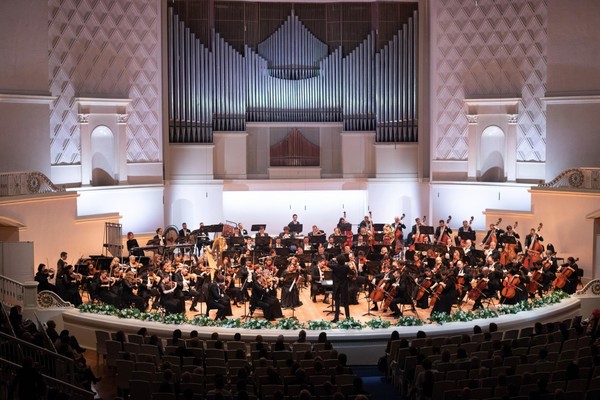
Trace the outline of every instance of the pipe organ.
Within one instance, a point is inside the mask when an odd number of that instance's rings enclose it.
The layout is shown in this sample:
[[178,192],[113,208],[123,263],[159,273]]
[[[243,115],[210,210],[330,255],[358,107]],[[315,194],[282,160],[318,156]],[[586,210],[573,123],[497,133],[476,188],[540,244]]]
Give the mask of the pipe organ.
[[247,122],[342,122],[345,131],[375,131],[377,142],[416,142],[418,138],[417,109],[417,53],[418,47],[417,10],[387,44],[377,51],[376,45],[376,32],[372,31],[353,51],[344,57],[341,46],[332,49],[311,33],[293,12],[274,33],[256,46],[245,45],[242,54],[227,43],[219,33],[213,30],[211,43],[202,43],[170,7],[168,13],[168,85],[169,137],[171,143],[211,143],[213,131],[245,131]]

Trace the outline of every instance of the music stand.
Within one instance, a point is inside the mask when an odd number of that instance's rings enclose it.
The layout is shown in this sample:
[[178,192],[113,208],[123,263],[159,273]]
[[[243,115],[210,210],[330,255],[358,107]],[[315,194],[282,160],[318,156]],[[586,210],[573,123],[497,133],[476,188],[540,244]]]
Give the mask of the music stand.
[[430,235],[433,235],[435,230],[433,226],[422,226],[419,228],[420,234]]
[[464,231],[459,233],[459,237],[463,240],[471,240],[472,242],[475,241],[476,235],[477,234],[473,231]]
[[258,231],[262,228],[266,229],[266,224],[253,224],[251,227],[251,231]]
[[313,246],[316,245],[318,246],[320,244],[326,243],[327,241],[326,235],[322,234],[324,235],[313,235],[309,236],[309,241]]
[[502,235],[500,238],[500,242],[504,244],[517,244],[516,238],[513,236]]
[[432,245],[435,252],[441,255],[442,255],[448,252],[448,247],[445,245],[440,244]]
[[377,223],[373,224],[373,230],[376,232],[382,232],[384,228],[385,224],[381,223]]
[[245,243],[245,240],[243,236],[230,236],[226,239],[229,241],[229,246],[233,247],[234,246],[242,247]]
[[[322,280],[320,282],[325,294],[329,294],[331,299],[330,302],[330,306],[327,307],[323,312],[328,316],[335,313],[335,309],[334,304],[335,302],[333,296],[333,280]],[[340,310],[340,314],[344,315],[343,314],[343,311]]]
[[378,253],[372,252],[367,255],[367,259],[371,261],[374,261],[379,262],[382,260],[383,260],[384,255],[380,253]]
[[303,224],[290,224],[292,225],[288,225],[290,232],[291,233],[296,233],[301,234],[303,230]]
[[374,241],[378,243],[383,242],[384,234],[380,232],[378,232],[374,234]]
[[341,249],[339,248],[334,248],[336,247],[332,248],[325,249],[325,253],[328,260],[339,255],[341,253]]
[[352,225],[350,223],[346,223],[344,224],[338,224],[338,226],[340,229],[340,231],[345,232],[352,231]]
[[286,247],[282,247],[284,248],[275,248],[275,251],[277,255],[278,256],[286,258],[288,257],[290,253],[290,249]]
[[334,244],[337,244],[341,246],[347,240],[347,236],[343,235],[335,235],[333,236],[334,240]]
[[483,261],[486,259],[485,252],[481,250],[473,249],[472,249],[470,253],[472,254],[476,261]]
[[465,255],[464,250],[462,247],[457,247],[451,246],[450,249],[451,256],[453,256],[454,252],[457,251],[459,252],[460,258],[461,259],[463,259]]
[[266,236],[256,236],[255,239],[255,244],[256,248],[262,248],[269,247],[270,245],[271,239],[268,235]]

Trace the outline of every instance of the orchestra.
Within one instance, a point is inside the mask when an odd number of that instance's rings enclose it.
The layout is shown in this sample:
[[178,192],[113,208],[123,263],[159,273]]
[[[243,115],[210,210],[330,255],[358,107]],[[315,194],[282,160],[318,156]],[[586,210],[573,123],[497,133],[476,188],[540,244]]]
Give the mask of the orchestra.
[[[156,229],[155,244],[148,248],[139,247],[131,231],[127,235],[129,256],[124,260],[116,256],[105,270],[93,267],[83,276],[75,271],[63,251],[57,264],[56,289],[65,299],[77,305],[82,303],[80,290],[89,290],[89,299],[123,308],[134,307],[140,310],[160,309],[167,313],[185,313],[187,302],[191,302],[190,311],[197,312],[198,303],[206,303],[208,312],[216,308],[218,320],[232,315],[231,306],[250,305],[250,316],[260,309],[265,319],[274,320],[283,316],[282,308],[292,310],[302,306],[301,291],[307,288],[311,301],[329,304],[331,293],[336,313],[334,321],[339,319],[341,306],[349,314],[348,306],[369,301],[373,311],[384,317],[399,318],[403,315],[402,306],[407,304],[416,315],[416,308],[446,313],[468,305],[474,310],[487,306],[516,303],[541,296],[557,288],[574,294],[583,275],[575,257],[570,257],[563,263],[551,243],[544,247],[540,231],[543,225],[530,229],[523,242],[516,230],[518,222],[501,228],[502,219],[490,225],[482,240],[477,243],[472,225],[473,218],[463,220],[455,236],[450,224],[452,216],[440,220],[437,228],[427,226],[426,217],[417,218],[405,240],[403,217],[396,216],[392,224],[375,224],[370,211],[357,227],[341,217],[330,235],[314,224],[304,236],[296,213],[278,236],[271,237],[261,224],[252,238],[240,223],[226,228],[221,225],[203,226],[192,233],[184,224],[171,248],[166,244],[162,228]],[[39,281],[45,283],[52,277],[46,266],[39,266]],[[143,257],[146,251],[153,251],[152,257]]]

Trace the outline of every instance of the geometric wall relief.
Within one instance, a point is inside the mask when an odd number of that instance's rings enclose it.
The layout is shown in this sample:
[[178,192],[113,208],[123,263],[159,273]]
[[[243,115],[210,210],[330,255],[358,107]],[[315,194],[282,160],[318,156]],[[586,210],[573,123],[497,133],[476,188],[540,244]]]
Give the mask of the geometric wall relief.
[[544,97],[547,79],[547,0],[502,1],[482,0],[476,2],[469,0],[440,0],[436,2],[432,28],[435,32],[436,42],[432,44],[433,74],[432,98],[435,99],[434,134],[435,148],[433,158],[440,160],[466,160],[468,153],[468,127],[463,100],[467,98],[504,97],[520,97],[522,105],[517,123],[516,153],[517,161],[546,161],[546,117],[540,98]]
[[81,142],[75,97],[130,98],[128,109],[126,153],[128,162],[156,162],[161,160],[161,72],[160,2],[143,0],[120,1],[116,0],[49,0],[49,64],[50,92],[58,98],[50,109],[51,161],[52,165],[81,163]]

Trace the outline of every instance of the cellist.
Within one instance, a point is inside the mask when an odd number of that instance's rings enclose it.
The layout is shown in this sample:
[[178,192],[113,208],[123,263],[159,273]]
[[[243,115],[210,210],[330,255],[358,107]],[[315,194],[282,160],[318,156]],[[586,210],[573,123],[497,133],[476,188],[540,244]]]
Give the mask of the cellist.
[[[388,288],[392,281],[392,275],[390,271],[390,262],[389,258],[383,260],[382,268],[382,272],[374,277],[371,282],[374,287],[373,291],[377,292],[382,290],[387,293]],[[379,309],[377,301],[376,302],[374,298],[374,304],[370,311],[378,311]],[[373,293],[371,293],[371,297],[373,300]]]

